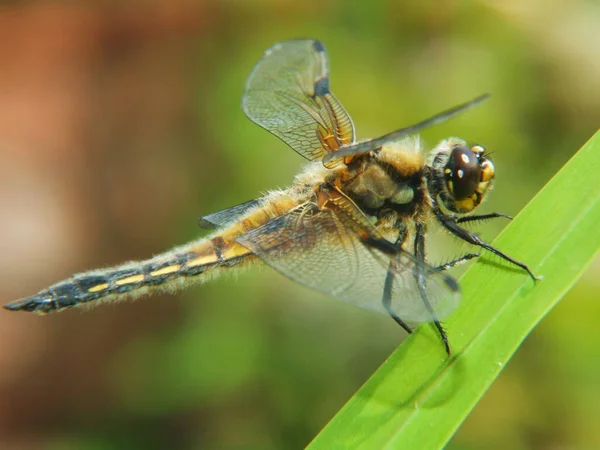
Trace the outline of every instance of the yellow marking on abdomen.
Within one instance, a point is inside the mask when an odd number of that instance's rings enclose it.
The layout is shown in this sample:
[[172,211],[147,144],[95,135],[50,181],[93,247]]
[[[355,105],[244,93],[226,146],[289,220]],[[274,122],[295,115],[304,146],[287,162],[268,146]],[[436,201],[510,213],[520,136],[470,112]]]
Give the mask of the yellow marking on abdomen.
[[165,275],[177,272],[181,269],[181,265],[177,264],[175,265],[167,266],[165,267],[152,272],[150,272],[150,276],[155,277],[163,275]]
[[248,254],[250,251],[246,248],[236,243],[233,245],[225,251],[222,255],[225,260],[234,258]]
[[138,274],[140,275],[135,275],[118,280],[114,281],[117,286],[136,283],[144,281],[145,276],[142,274]]
[[201,265],[210,264],[215,262],[218,260],[218,256],[215,254],[210,254],[212,255],[207,255],[201,256],[191,260],[187,261],[186,266],[189,267],[193,267]]
[[108,283],[104,283],[92,287],[88,289],[87,293],[94,293],[102,291],[108,289],[110,285]]
[[[238,237],[276,217],[286,213],[299,203],[284,191],[277,195],[272,195],[265,204],[248,214],[239,221],[230,225],[208,239],[199,239],[144,261],[127,263],[102,270],[94,270],[78,274],[71,279],[62,281],[35,295],[18,301],[11,305],[12,310],[18,309],[43,313],[65,309],[80,305],[98,304],[104,302],[135,298],[155,292],[166,291],[173,292],[193,283],[207,280],[230,268],[239,267],[258,260],[257,256],[236,241]],[[85,292],[72,298],[65,297],[76,291],[62,285],[71,283],[82,290],[84,285],[91,285]],[[52,292],[54,288],[62,288],[59,294]],[[92,283],[98,277],[97,285]],[[142,269],[146,273],[139,273]]]

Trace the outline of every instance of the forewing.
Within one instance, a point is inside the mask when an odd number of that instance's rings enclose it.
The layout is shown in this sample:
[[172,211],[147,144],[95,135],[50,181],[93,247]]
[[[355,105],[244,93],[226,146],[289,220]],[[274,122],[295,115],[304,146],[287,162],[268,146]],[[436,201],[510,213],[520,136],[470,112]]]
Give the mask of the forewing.
[[224,226],[232,222],[242,216],[250,210],[260,204],[259,199],[254,199],[216,212],[199,218],[199,226],[202,228],[210,229],[215,227]]
[[423,129],[437,124],[442,123],[489,98],[490,94],[484,94],[469,101],[456,106],[415,124],[400,129],[387,134],[381,137],[367,140],[347,146],[334,154],[328,154],[324,156],[323,163],[326,167],[331,168],[336,166],[347,159],[362,155],[378,149],[385,145],[399,140],[399,139],[409,135],[414,134]]
[[[389,269],[393,277],[391,288],[391,307],[401,319],[407,322],[416,323],[434,320],[433,313],[439,319],[451,313],[458,304],[459,296],[458,287],[453,279],[444,274],[434,273],[430,267],[420,263],[408,252],[402,251],[393,256],[363,241],[355,231],[346,226],[344,220],[331,211],[322,211],[311,205],[304,205],[280,217],[276,218],[238,238],[238,242],[249,249],[270,266],[290,278],[309,287],[324,292],[344,301],[369,309],[388,314],[382,302],[386,277]],[[414,275],[417,265],[427,276],[425,294],[431,310],[427,306],[423,299]]]
[[343,107],[329,90],[328,58],[323,44],[316,40],[292,40],[279,43],[270,48],[254,68],[247,80],[242,102],[242,109],[251,120],[281,139],[297,152],[309,160],[319,160],[328,152],[335,151],[341,146],[354,142],[354,126],[352,120]]

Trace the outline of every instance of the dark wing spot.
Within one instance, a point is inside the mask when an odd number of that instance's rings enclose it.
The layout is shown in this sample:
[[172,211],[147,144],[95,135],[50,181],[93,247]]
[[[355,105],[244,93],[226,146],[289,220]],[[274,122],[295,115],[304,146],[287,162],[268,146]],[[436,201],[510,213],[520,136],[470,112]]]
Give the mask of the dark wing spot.
[[321,97],[326,95],[330,93],[329,83],[329,79],[326,77],[324,77],[315,82],[314,87],[314,94],[317,96]]
[[456,280],[453,278],[449,276],[445,276],[447,277],[444,277],[444,280],[449,289],[455,292],[459,292],[460,290],[460,288]]
[[313,43],[313,48],[314,48],[316,52],[326,52],[325,45],[324,47],[323,43],[317,40],[314,40]]

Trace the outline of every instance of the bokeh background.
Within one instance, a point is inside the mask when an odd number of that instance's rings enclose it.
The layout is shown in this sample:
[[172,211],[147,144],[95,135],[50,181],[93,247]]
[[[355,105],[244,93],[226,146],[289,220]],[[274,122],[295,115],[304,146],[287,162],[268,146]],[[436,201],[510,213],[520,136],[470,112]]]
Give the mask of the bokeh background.
[[[77,271],[147,257],[201,235],[196,217],[250,199],[269,189],[288,185],[304,161],[277,139],[247,120],[239,108],[245,78],[268,46],[295,37],[317,37],[327,45],[331,59],[332,88],[354,118],[359,138],[371,137],[417,121],[487,91],[494,95],[488,103],[422,135],[430,146],[448,135],[460,135],[493,149],[498,175],[496,188],[482,210],[516,214],[600,125],[600,5],[591,1],[451,1],[447,2],[247,1],[158,1],[16,2],[0,4],[0,299],[2,303],[30,294]],[[162,296],[85,311],[77,310],[46,317],[0,312],[0,447],[23,449],[299,448],[306,445],[404,337],[391,320],[347,306],[298,286],[273,271],[253,269],[237,277],[227,277],[174,296]],[[600,265],[596,262],[554,311],[535,330],[453,439],[449,449],[579,449],[600,447],[600,281]],[[500,222],[482,225],[482,234],[490,240],[505,224]]]

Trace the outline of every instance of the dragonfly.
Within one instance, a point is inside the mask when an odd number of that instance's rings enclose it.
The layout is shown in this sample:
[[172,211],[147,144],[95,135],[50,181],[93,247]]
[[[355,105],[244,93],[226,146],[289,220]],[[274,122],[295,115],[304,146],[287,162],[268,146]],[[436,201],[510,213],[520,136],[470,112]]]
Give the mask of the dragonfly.
[[280,139],[309,162],[287,189],[273,190],[260,197],[202,217],[200,227],[213,229],[212,234],[148,259],[76,274],[37,293],[5,305],[7,310],[35,312],[43,314],[80,306],[135,298],[157,292],[173,292],[196,282],[203,282],[221,273],[261,262],[299,283],[355,305],[387,314],[409,334],[421,323],[434,323],[448,355],[450,351],[449,339],[440,321],[456,309],[460,299],[460,285],[446,270],[477,257],[480,253],[469,253],[438,266],[430,265],[426,258],[426,239],[428,226],[435,222],[462,241],[494,254],[537,279],[528,266],[487,243],[463,226],[467,223],[509,216],[502,213],[472,214],[485,198],[495,177],[495,169],[487,151],[480,145],[471,145],[459,138],[444,139],[426,156],[416,132],[444,121],[486,100],[487,94],[375,139],[357,141],[353,120],[330,90],[328,53],[320,40],[304,39],[280,42],[268,49],[249,75],[242,100],[242,109],[251,120]]

